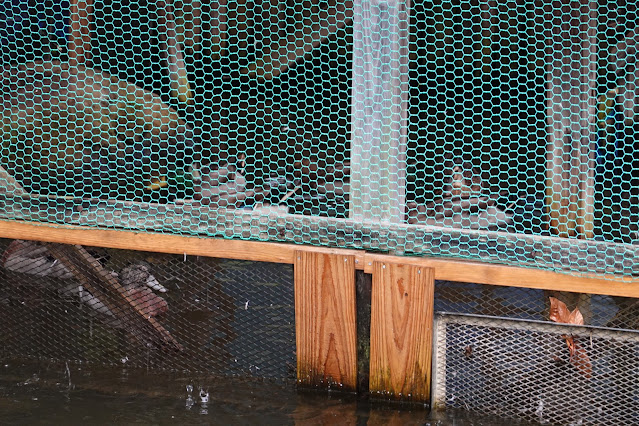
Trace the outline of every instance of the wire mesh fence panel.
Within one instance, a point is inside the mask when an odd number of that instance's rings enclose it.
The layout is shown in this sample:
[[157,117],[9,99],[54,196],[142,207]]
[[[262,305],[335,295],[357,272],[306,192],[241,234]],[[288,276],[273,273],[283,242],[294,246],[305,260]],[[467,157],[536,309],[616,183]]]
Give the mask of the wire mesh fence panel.
[[459,315],[441,315],[437,318],[434,381],[434,402],[440,406],[464,408],[468,410],[548,424],[637,424],[637,377],[638,336],[636,332],[625,332],[605,328],[560,326],[531,321]]
[[4,358],[31,358],[130,366],[137,368],[287,380],[295,378],[295,337],[292,266],[118,250],[96,249],[65,245],[49,245],[18,240],[2,240],[1,318],[3,326],[0,332],[1,353]]
[[446,256],[542,268],[576,274],[600,273],[631,276],[637,274],[639,170],[635,157],[637,128],[636,3],[630,1],[574,0],[566,4],[543,0],[374,2],[367,0],[313,0],[210,2],[119,0],[44,2],[5,0],[0,6],[2,121],[0,212],[2,218],[160,232],[379,250],[402,254]]

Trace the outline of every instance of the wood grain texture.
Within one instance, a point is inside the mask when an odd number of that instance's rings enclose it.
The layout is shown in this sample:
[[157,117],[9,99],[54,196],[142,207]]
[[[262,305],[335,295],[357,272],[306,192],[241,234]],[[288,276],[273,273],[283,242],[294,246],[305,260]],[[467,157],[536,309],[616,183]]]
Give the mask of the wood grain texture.
[[351,256],[355,257],[355,268],[372,274],[374,261],[408,264],[435,269],[435,279],[496,285],[639,298],[639,278],[618,276],[579,276],[539,269],[433,257],[405,257],[368,253],[362,250],[341,249],[298,245],[294,244],[212,238],[133,231],[101,229],[67,225],[43,224],[6,220],[0,220],[0,238],[22,239],[111,248],[178,254],[198,255],[219,258],[293,264],[296,251],[301,250],[316,253]]
[[417,402],[429,400],[430,396],[434,286],[434,275],[433,270],[416,266],[378,262],[374,262],[371,314],[370,365],[370,394],[399,400]]
[[355,267],[354,256],[334,255],[304,251],[297,251],[294,270],[295,285],[296,340],[297,348],[297,368],[298,382],[304,385],[320,387],[336,387],[340,390],[355,391],[357,384]]
[[532,268],[519,267],[451,259],[426,257],[402,257],[385,255],[367,254],[364,260],[364,272],[373,273],[375,261],[379,261],[433,268],[435,272],[435,279],[471,283],[562,291],[639,298],[639,279],[635,277],[618,277],[618,279],[605,279],[597,275],[585,276],[577,276]]
[[318,247],[303,247],[299,245],[282,243],[222,239],[148,232],[102,229],[78,226],[34,223],[6,220],[0,220],[0,238],[20,239],[110,248],[174,254],[182,254],[263,262],[294,264],[296,250],[301,250],[318,253],[351,256],[356,257],[356,265],[363,265],[364,251]]

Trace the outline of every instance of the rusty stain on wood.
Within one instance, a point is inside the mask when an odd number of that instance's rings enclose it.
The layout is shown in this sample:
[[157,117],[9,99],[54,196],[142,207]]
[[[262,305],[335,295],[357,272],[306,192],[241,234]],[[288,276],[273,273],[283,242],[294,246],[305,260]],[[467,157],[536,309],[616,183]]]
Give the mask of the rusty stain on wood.
[[81,246],[47,243],[52,255],[66,266],[80,283],[93,295],[101,300],[123,323],[133,336],[143,344],[151,343],[165,349],[183,350],[183,348],[159,322],[154,318],[145,314],[141,306],[130,296],[119,282],[96,260]]
[[356,326],[355,269],[355,256],[349,256],[302,251],[297,251],[294,265],[297,360],[297,368],[298,382],[305,385],[336,388],[346,391],[356,391],[357,381]]
[[405,401],[418,402],[427,402],[430,397],[433,310],[434,290],[434,273],[432,269],[415,266],[378,262],[374,262],[371,313],[370,365],[370,393],[374,395]]

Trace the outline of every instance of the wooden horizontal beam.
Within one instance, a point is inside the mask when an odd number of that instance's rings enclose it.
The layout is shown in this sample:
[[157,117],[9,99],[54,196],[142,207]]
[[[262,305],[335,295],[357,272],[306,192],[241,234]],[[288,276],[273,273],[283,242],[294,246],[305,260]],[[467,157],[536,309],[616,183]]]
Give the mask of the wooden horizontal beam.
[[165,204],[66,197],[27,195],[17,196],[0,191],[0,218],[36,222],[52,222],[96,228],[121,229],[216,238],[266,241],[311,246],[335,247],[418,256],[430,256],[471,259],[476,262],[498,264],[507,263],[531,268],[561,272],[565,274],[606,274],[611,280],[616,276],[639,276],[639,245],[617,243],[610,241],[584,240],[498,231],[430,226],[292,214],[266,214],[262,211],[195,205],[191,203],[177,204]]
[[363,266],[364,251],[301,246],[294,244],[210,238],[150,232],[91,228],[87,227],[23,222],[0,220],[0,238],[29,240],[110,248],[174,254],[182,254],[263,262],[295,264],[295,251],[302,249],[319,253],[357,256],[356,263]]
[[374,261],[413,265],[435,269],[435,280],[444,280],[506,286],[520,287],[639,298],[639,277],[585,275],[574,275],[535,268],[519,267],[496,264],[430,257],[397,256],[369,253],[362,250],[341,249],[282,243],[211,238],[149,232],[118,230],[0,220],[0,238],[21,239],[122,249],[178,254],[183,254],[254,261],[294,264],[296,250],[329,254],[352,255],[355,259],[355,268],[371,274]]
[[599,294],[639,298],[639,277],[622,277],[618,276],[605,278],[595,275],[574,275],[539,269],[441,258],[423,257],[403,257],[384,255],[366,254],[364,261],[364,271],[372,274],[374,261],[419,266],[426,268],[432,268],[435,272],[435,280],[442,280],[504,286],[594,294]]

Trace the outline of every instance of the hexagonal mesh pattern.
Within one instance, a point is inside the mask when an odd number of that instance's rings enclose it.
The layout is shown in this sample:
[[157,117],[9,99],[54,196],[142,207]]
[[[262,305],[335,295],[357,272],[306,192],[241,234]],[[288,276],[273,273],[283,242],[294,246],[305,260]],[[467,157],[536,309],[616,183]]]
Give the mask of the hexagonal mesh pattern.
[[158,369],[216,375],[230,375],[288,380],[295,378],[295,334],[292,266],[95,248],[76,248],[66,245],[51,245],[15,240],[1,240],[2,264],[0,284],[0,355],[4,358],[35,358],[100,364],[126,365],[135,368]]
[[633,60],[637,46],[636,3],[624,0],[573,0],[569,3],[546,0],[422,0],[401,3],[364,0],[310,0],[213,2],[120,0],[41,2],[6,0],[0,5],[2,128],[0,155],[0,217],[10,219],[246,239],[279,241],[463,258],[559,270],[574,274],[597,273],[627,275],[638,274],[639,167],[635,158],[639,89]]
[[[439,406],[464,408],[472,411],[528,420],[545,424],[586,424],[601,425],[634,424],[638,422],[637,397],[638,387],[636,366],[639,354],[639,334],[603,328],[558,326],[539,322],[508,320],[484,317],[441,315],[437,319],[434,388],[434,399]],[[574,353],[567,343],[574,345]]]

